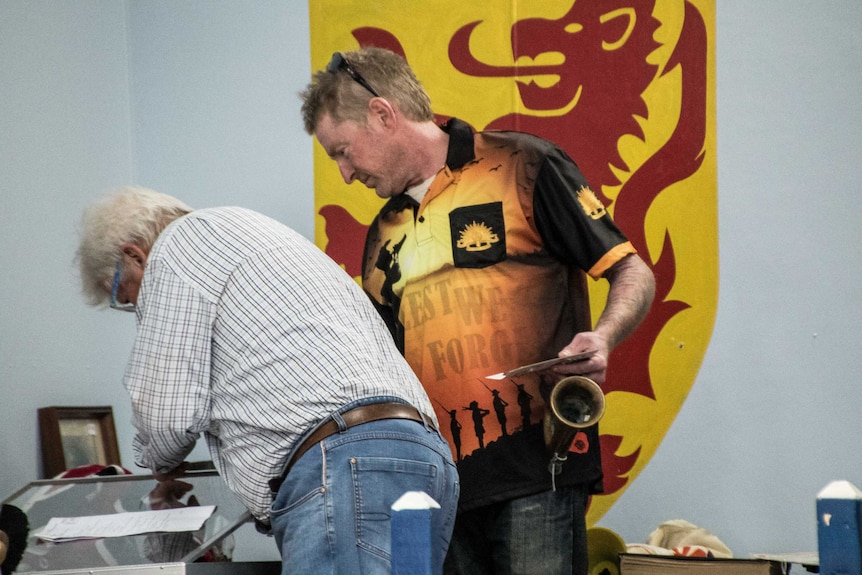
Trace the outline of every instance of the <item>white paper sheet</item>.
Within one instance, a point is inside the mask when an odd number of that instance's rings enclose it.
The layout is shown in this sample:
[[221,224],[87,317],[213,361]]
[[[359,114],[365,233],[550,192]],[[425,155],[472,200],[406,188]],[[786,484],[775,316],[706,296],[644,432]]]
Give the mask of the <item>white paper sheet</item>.
[[534,372],[546,370],[558,365],[573,363],[584,360],[592,356],[597,350],[588,350],[574,355],[554,358],[523,366],[504,372],[485,376],[486,379],[497,380],[501,380],[510,377],[523,375]]
[[58,542],[74,540],[124,536],[155,532],[174,532],[195,531],[199,529],[215,510],[215,506],[192,506],[174,509],[128,512],[104,515],[75,517],[54,517],[48,523],[36,536],[42,540]]
[[777,553],[779,554],[760,553],[751,555],[756,558],[785,563],[795,563],[807,566],[819,566],[819,557],[818,552],[793,552],[789,553]]

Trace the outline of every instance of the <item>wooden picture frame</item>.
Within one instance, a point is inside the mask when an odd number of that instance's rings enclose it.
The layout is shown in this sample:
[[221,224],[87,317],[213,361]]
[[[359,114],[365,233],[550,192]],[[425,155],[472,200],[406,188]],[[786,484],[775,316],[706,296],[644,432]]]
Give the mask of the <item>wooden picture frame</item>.
[[43,462],[43,478],[52,478],[69,469],[80,466],[93,464],[106,465],[121,465],[112,408],[107,406],[95,407],[47,407],[38,409],[38,414]]

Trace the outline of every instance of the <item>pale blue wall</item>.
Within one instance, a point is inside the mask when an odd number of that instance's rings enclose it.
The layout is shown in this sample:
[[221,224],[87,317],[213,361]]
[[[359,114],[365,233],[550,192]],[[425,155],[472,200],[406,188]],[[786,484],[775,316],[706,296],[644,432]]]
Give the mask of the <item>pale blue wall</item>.
[[81,211],[96,194],[129,179],[131,172],[130,121],[126,11],[123,2],[13,2],[0,2],[0,215],[0,459],[0,490],[4,497],[38,476],[40,460],[36,408],[48,405],[113,405],[119,413],[118,437],[125,450],[131,441],[126,392],[117,386],[134,332],[134,324],[109,314],[97,314],[84,307],[75,282],[72,260],[77,239],[76,228]]
[[[119,382],[135,329],[130,316],[88,310],[79,298],[72,260],[80,210],[99,194],[130,181],[180,196],[194,206],[240,204],[268,213],[312,237],[311,139],[302,131],[296,94],[310,78],[306,0],[189,1],[89,0],[0,0],[0,346],[0,499],[39,476],[37,408],[48,405],[113,405],[124,464],[132,466],[128,400]],[[816,550],[814,496],[831,479],[846,479],[862,487],[862,391],[856,378],[862,371],[857,328],[862,322],[862,250],[855,241],[855,224],[862,212],[858,170],[862,162],[862,38],[862,5],[856,0],[833,0],[820,13],[801,0],[719,0],[717,10],[720,300],[712,341],[692,393],[652,461],[601,522],[631,541],[641,541],[662,521],[681,517],[712,530],[738,554]],[[271,542],[244,529],[237,558],[275,558]]]
[[186,199],[193,206],[239,204],[272,215],[311,237],[313,233],[313,183],[311,138],[303,131],[297,94],[310,79],[308,8],[303,0],[254,0],[242,2],[129,1],[131,85],[136,172],[134,176],[137,182]]

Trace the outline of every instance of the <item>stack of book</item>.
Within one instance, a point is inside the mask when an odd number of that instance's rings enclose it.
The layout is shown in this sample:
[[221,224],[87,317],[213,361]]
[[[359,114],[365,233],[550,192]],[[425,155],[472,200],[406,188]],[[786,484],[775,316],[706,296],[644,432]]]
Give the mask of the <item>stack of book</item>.
[[620,575],[671,575],[675,574],[684,575],[785,575],[789,569],[789,564],[763,559],[725,559],[694,557],[654,555],[623,553],[620,557]]

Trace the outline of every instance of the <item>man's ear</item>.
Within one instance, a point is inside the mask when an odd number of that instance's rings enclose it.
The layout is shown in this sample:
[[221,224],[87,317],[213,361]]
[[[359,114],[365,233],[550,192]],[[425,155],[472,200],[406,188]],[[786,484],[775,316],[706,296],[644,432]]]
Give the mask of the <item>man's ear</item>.
[[390,102],[384,98],[376,97],[369,100],[369,119],[372,125],[382,125],[386,128],[391,128],[395,126],[397,115],[395,110]]
[[123,254],[142,269],[144,268],[148,257],[148,251],[145,250],[138,245],[132,242],[127,242],[121,246]]

